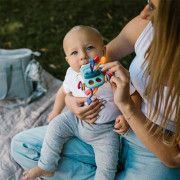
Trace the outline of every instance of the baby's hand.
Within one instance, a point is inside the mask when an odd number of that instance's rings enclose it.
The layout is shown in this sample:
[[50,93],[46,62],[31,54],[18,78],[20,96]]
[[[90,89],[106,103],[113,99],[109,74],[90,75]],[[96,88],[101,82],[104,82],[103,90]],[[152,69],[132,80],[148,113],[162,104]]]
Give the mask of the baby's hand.
[[48,119],[48,123],[49,122],[55,118],[58,114],[52,111],[49,113]]
[[113,129],[113,131],[119,134],[125,134],[129,128],[130,127],[126,120],[125,119],[123,115],[120,115],[116,118],[114,128],[116,129]]

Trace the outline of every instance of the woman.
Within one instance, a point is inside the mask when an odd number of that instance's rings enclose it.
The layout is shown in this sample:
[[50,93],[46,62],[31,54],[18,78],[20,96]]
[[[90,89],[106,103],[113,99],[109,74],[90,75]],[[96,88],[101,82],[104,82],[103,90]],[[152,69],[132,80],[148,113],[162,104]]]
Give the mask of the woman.
[[[119,162],[120,172],[115,179],[122,180],[120,179],[131,180],[135,179],[146,180],[151,179],[155,180],[168,179],[180,179],[180,144],[179,140],[180,132],[180,83],[180,73],[179,69],[180,65],[180,31],[179,16],[180,0],[151,0],[138,17],[134,18],[122,31],[115,39],[108,44],[107,49],[107,56],[109,60],[117,60],[134,51],[136,52],[136,56],[130,67],[130,73],[123,68],[119,62],[111,62],[103,66],[105,70],[109,69],[113,73],[117,73],[119,77],[112,76],[111,82],[114,92],[114,99],[116,104],[123,113],[131,128],[127,133],[120,137],[122,145]],[[94,154],[91,147],[77,139],[72,139],[66,144],[63,154],[64,156],[54,177],[49,179],[79,180],[83,179],[90,180],[94,178],[95,166]],[[46,127],[39,127],[21,133],[14,137],[12,144],[12,153],[14,158],[23,168],[28,169],[36,165],[39,155],[46,129]],[[73,112],[80,118],[91,123],[95,121],[97,116],[97,110],[101,106],[98,101],[94,101],[90,107],[80,107],[82,102],[87,100],[82,98],[78,99],[68,95],[66,98],[66,103]],[[142,97],[142,106],[141,110],[136,108],[130,98],[129,89],[130,74],[132,83]],[[28,157],[24,156],[28,151]],[[153,27],[150,21],[153,23]]]

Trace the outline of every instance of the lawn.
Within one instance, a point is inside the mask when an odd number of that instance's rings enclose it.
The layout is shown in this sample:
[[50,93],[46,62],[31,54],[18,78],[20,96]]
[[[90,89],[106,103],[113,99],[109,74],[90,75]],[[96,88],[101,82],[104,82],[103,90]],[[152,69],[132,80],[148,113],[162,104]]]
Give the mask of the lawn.
[[[52,74],[57,78],[63,80],[68,65],[64,58],[64,53],[62,47],[62,40],[67,31],[75,25],[81,24],[93,26],[99,30],[103,35],[105,44],[112,40],[118,34],[128,21],[140,13],[146,3],[146,0],[48,0],[0,0],[0,48],[10,49],[23,48],[29,48],[35,51],[41,52],[41,56],[36,59],[41,63],[43,68]],[[123,64],[127,69],[134,55],[134,54],[123,59]]]

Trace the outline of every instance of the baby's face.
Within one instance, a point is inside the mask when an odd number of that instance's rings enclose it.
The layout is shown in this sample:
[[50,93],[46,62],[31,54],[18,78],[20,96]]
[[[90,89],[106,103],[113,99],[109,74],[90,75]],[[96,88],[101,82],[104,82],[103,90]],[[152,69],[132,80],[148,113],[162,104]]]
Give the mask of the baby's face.
[[79,30],[73,30],[69,32],[66,36],[64,40],[64,50],[66,55],[66,59],[69,64],[74,71],[79,72],[82,65],[85,65],[89,63],[88,59],[92,59],[99,55],[100,59],[105,53],[105,47],[100,39],[96,33],[90,32],[86,29],[83,29]]

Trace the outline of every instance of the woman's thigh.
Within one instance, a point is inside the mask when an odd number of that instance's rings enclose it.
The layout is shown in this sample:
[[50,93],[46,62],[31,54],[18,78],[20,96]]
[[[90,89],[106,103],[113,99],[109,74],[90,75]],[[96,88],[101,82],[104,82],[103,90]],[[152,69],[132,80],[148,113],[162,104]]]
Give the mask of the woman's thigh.
[[[88,145],[77,138],[71,138],[65,145],[63,149],[62,156],[62,158],[59,165],[54,177],[49,179],[55,180],[57,179],[68,180],[66,179],[77,180],[81,180],[85,179],[90,180],[94,178],[96,168],[95,165],[94,151],[90,145]],[[16,135],[13,139],[11,145],[11,149],[12,155],[18,164],[19,164],[25,169],[29,169],[37,165],[39,159],[43,141],[44,139],[47,128],[47,126],[43,126],[24,131]]]
[[173,180],[180,179],[180,168],[173,169],[166,166],[153,154],[145,147],[137,137],[132,130],[131,130],[126,133],[124,137],[121,137],[122,148],[120,158],[120,164],[124,166],[120,168],[124,168],[124,170],[119,173],[116,179],[119,180],[158,180],[171,179]]

